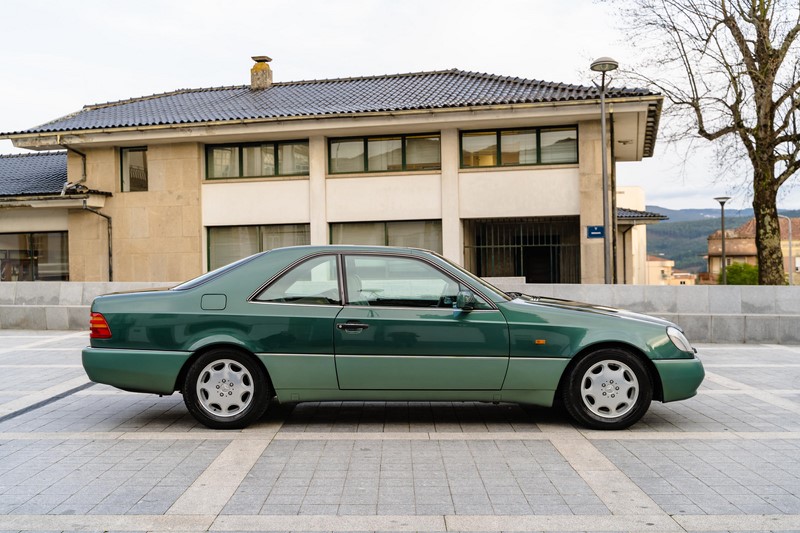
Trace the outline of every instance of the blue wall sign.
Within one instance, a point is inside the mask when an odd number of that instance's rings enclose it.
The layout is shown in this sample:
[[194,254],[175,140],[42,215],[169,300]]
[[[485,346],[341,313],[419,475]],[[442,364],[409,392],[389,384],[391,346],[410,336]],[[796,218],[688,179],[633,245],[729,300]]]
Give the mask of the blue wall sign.
[[587,226],[587,238],[604,238],[605,234],[604,230],[604,226]]

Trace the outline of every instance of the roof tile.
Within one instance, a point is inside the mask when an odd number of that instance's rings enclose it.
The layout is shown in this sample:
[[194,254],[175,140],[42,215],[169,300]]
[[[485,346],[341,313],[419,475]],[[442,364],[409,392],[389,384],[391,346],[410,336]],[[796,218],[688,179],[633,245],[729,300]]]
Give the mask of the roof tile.
[[25,154],[0,155],[0,196],[20,196],[37,195],[60,194],[64,185],[67,181],[67,158],[66,151]]
[[[2,134],[39,133],[206,122],[412,110],[597,99],[599,95],[597,88],[463,71],[451,70],[353,78],[276,83],[269,88],[255,90],[245,86],[177,90],[172,92],[115,102],[87,106],[75,113],[27,130]],[[608,97],[646,96],[656,94],[644,89],[609,88]]]

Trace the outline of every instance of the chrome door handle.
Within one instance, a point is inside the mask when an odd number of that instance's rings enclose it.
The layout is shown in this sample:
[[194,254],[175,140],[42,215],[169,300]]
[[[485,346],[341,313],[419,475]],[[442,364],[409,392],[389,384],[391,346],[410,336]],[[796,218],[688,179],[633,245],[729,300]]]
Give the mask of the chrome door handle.
[[367,324],[355,322],[348,322],[344,323],[339,323],[336,327],[341,330],[349,332],[359,332],[369,327],[369,325]]

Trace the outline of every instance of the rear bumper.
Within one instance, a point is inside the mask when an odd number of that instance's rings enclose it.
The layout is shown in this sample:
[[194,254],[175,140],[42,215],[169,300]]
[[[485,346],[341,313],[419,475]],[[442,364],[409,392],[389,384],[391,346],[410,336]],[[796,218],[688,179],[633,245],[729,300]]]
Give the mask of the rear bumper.
[[82,350],[82,362],[89,379],[97,383],[107,384],[124,390],[160,394],[170,394],[178,388],[177,379],[183,366],[190,357],[192,352],[115,349],[105,349],[88,347]]
[[704,367],[697,357],[689,359],[653,360],[660,377],[663,391],[663,403],[694,397],[705,376]]

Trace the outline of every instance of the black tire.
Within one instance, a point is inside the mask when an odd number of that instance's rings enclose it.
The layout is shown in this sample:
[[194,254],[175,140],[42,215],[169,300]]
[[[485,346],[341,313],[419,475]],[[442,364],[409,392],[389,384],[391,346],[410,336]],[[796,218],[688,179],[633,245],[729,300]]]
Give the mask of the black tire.
[[267,409],[270,396],[269,385],[266,374],[261,365],[250,356],[234,349],[217,348],[203,354],[193,362],[186,375],[183,388],[184,402],[188,410],[197,421],[212,429],[240,429],[246,427],[261,417]]
[[652,378],[642,360],[624,349],[611,348],[597,350],[581,358],[572,368],[561,392],[562,402],[569,415],[579,424],[592,429],[609,430],[625,429],[637,422],[648,411],[653,395]]

